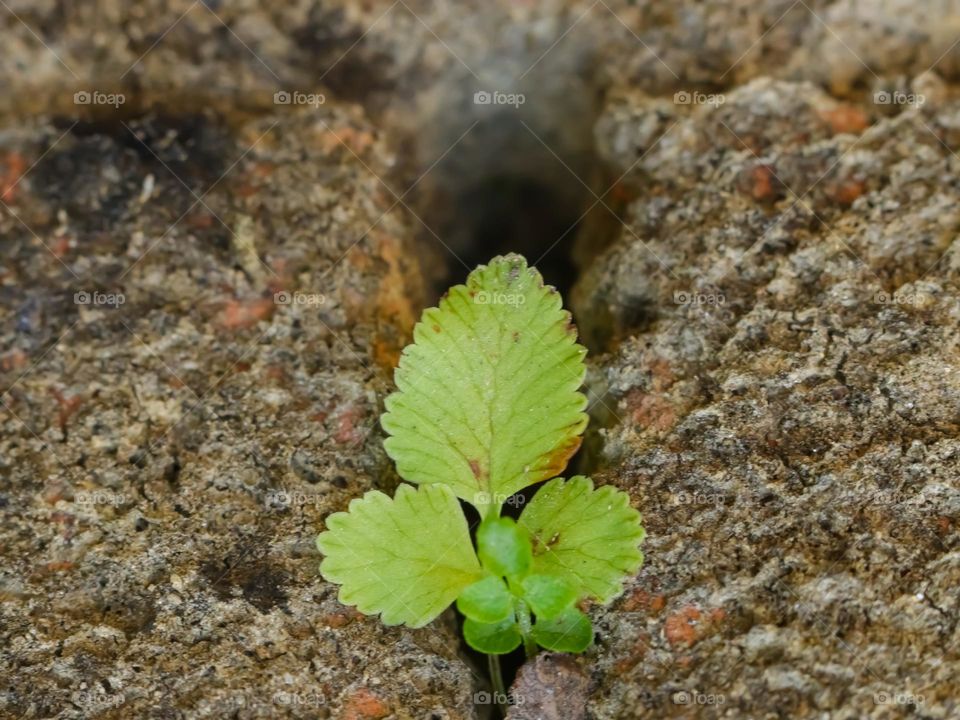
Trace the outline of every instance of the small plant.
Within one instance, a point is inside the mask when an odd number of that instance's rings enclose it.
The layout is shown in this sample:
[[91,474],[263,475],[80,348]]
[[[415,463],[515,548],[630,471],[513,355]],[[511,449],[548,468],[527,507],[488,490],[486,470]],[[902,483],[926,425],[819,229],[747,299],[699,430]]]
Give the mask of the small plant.
[[[380,614],[384,624],[422,627],[454,602],[465,617],[463,632],[468,645],[491,656],[495,687],[502,693],[496,657],[524,645],[529,657],[540,647],[561,652],[582,652],[593,642],[591,622],[581,608],[586,600],[607,603],[621,591],[623,580],[639,569],[644,531],[626,493],[608,486],[596,488],[588,477],[558,478],[579,446],[587,421],[585,396],[579,391],[585,377],[585,349],[576,343],[576,332],[556,290],[544,286],[540,274],[518,255],[507,255],[475,269],[464,284],[452,287],[436,308],[426,309],[394,375],[398,390],[386,399],[382,424],[389,436],[384,445],[403,479],[420,487],[401,485],[393,498],[374,490],[326,519],[327,530],[317,537],[323,577],[340,585],[339,600],[367,614]],[[503,505],[524,488],[547,480],[516,520],[500,516]],[[458,498],[474,506],[481,516],[474,545]]]

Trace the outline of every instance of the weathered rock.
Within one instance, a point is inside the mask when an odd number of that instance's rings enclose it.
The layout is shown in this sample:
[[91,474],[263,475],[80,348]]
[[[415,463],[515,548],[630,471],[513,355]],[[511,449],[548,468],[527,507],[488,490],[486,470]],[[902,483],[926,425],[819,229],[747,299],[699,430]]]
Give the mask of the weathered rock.
[[390,368],[409,331],[422,288],[408,229],[376,177],[389,171],[390,153],[360,112],[333,106],[257,118],[231,127],[208,115],[176,120],[156,117],[68,129],[40,122],[9,137],[1,153],[34,169],[5,194],[2,308],[3,378],[0,445],[3,479],[3,678],[0,714],[6,717],[430,717],[472,717],[473,677],[448,623],[417,631],[388,629],[337,604],[335,588],[320,581],[313,540],[325,517],[371,487],[391,488],[395,477],[381,450],[377,419]]
[[590,680],[587,675],[570,656],[548,653],[542,653],[522,667],[508,697],[513,702],[507,714],[508,720],[584,720],[590,691]]
[[[960,385],[957,277],[957,161],[944,138],[960,106],[929,107],[887,118],[857,106],[846,113],[869,117],[869,126],[832,132],[837,103],[810,85],[757,80],[729,94],[723,106],[667,115],[655,100],[628,100],[600,122],[615,138],[646,131],[642,118],[655,116],[666,133],[634,171],[643,175],[647,192],[631,205],[622,237],[597,263],[580,287],[579,321],[593,339],[613,343],[599,369],[612,426],[602,432],[600,460],[606,479],[631,492],[646,518],[646,565],[619,604],[596,612],[599,646],[584,662],[601,688],[591,701],[592,718],[621,718],[652,715],[770,717],[786,711],[793,716],[870,717],[949,717],[957,713],[957,525],[960,508]],[[769,201],[739,184],[761,162],[785,191]]]

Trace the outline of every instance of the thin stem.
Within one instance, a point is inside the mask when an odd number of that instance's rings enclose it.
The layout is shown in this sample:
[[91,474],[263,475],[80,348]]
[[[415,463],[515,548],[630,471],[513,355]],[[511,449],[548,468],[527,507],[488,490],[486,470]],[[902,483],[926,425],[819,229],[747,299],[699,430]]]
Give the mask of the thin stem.
[[506,715],[507,709],[507,697],[502,675],[500,660],[498,655],[491,654],[487,656],[488,660],[488,667],[495,698],[494,699],[502,717]]
[[532,636],[532,625],[530,611],[525,601],[518,599],[516,607],[517,613],[517,618],[523,640],[526,656],[529,661],[537,655],[537,646]]

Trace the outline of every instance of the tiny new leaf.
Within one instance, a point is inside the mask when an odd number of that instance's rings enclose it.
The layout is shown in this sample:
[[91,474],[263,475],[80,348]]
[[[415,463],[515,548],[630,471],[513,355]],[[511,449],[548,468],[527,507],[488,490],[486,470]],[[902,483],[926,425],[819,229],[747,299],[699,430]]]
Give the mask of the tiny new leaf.
[[463,630],[465,638],[470,646],[481,652],[492,655],[509,653],[520,645],[522,637],[518,625],[512,617],[498,623],[484,623],[468,618],[464,621]]
[[498,576],[514,577],[518,578],[528,573],[532,560],[532,551],[531,542],[527,531],[512,519],[504,517],[489,519],[481,524],[477,531],[478,555],[484,567]]
[[389,436],[384,445],[402,478],[413,483],[439,483],[449,485],[457,496],[476,506],[484,516],[522,488],[557,476],[578,447],[587,421],[585,396],[578,391],[585,377],[585,348],[576,343],[576,332],[556,290],[544,286],[541,275],[519,255],[507,255],[475,269],[464,284],[452,287],[436,308],[427,309],[414,330],[414,343],[405,348],[394,376],[398,390],[386,399],[382,424]]
[[483,623],[496,623],[504,620],[512,615],[514,601],[513,597],[502,578],[490,575],[464,589],[457,600],[457,607],[464,616]]
[[521,582],[524,598],[534,613],[539,618],[554,618],[572,606],[577,599],[575,588],[572,584],[560,577],[533,574],[526,577]]
[[529,532],[533,542],[533,573],[563,578],[576,587],[577,598],[590,597],[606,603],[621,592],[623,580],[636,572],[644,558],[639,548],[645,534],[640,522],[640,514],[630,506],[628,494],[608,485],[595,490],[591,480],[583,476],[577,476],[565,481],[559,477],[542,486],[522,513],[518,522]]
[[341,585],[339,600],[369,615],[379,613],[385,625],[404,624],[418,628],[431,621],[452,603],[465,588],[482,577],[481,569],[474,553],[465,517],[454,494],[444,485],[428,485],[417,488],[401,484],[394,499],[378,491],[367,492],[362,498],[351,501],[349,511],[332,514],[326,520],[327,530],[317,537],[317,547],[325,555],[320,571],[327,580]]
[[576,653],[584,651],[591,643],[593,639],[593,630],[589,618],[582,612],[573,606],[554,618],[539,620],[534,624],[532,635],[538,645],[553,651]]

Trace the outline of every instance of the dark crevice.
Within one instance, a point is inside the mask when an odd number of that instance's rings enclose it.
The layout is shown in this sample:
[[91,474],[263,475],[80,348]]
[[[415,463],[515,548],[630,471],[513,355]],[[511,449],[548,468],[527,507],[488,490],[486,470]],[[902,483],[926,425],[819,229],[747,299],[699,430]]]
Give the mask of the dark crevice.
[[[501,254],[519,253],[542,274],[545,283],[559,289],[566,308],[571,309],[573,288],[593,260],[613,241],[620,229],[617,202],[607,195],[599,203],[597,196],[608,191],[614,178],[599,158],[592,138],[599,98],[585,83],[583,93],[539,97],[537,88],[530,89],[521,108],[493,108],[472,103],[473,82],[467,82],[445,94],[446,100],[460,96],[429,116],[410,123],[418,134],[400,137],[397,147],[400,160],[394,186],[415,188],[408,199],[421,267],[431,285],[425,303],[433,306],[450,286],[464,282],[470,270]],[[522,647],[499,658],[505,688],[510,688],[527,659]],[[515,494],[502,508],[502,515],[517,518],[543,482]],[[570,461],[563,477],[593,470],[595,454],[582,447]],[[487,675],[487,658],[462,641],[461,650],[480,678]],[[464,502],[464,511],[473,535],[480,519],[475,509]],[[475,710],[485,718],[499,717],[494,705],[478,705]],[[463,616],[456,614],[462,639]],[[477,691],[491,692],[490,688],[478,683]],[[429,135],[421,132],[426,126],[432,128]]]
[[[572,257],[572,245],[577,234],[580,205],[567,205],[551,185],[541,179],[519,175],[494,176],[465,189],[458,202],[458,215],[467,225],[469,243],[460,257],[468,267],[472,268],[498,255],[514,252],[521,254],[540,271],[547,283],[555,287],[566,297],[577,276]],[[453,275],[465,276],[466,271],[454,269]],[[464,278],[450,277],[451,282],[460,282]]]

